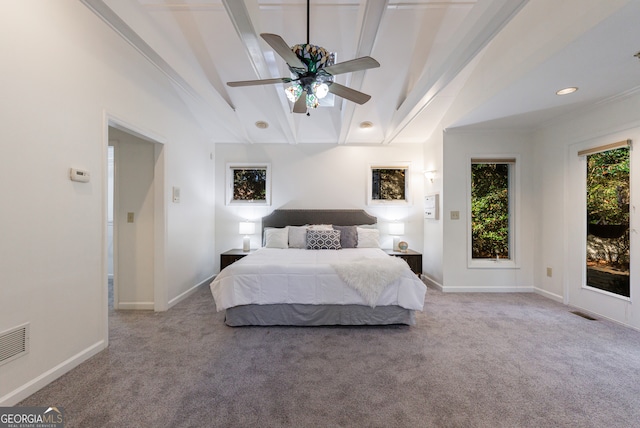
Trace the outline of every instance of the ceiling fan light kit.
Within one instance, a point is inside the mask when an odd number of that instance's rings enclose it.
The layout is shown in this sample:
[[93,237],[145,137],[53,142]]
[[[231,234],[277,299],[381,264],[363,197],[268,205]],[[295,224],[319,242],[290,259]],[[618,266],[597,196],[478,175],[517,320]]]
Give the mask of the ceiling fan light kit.
[[[289,87],[285,88],[285,93],[289,101],[293,102],[293,113],[306,113],[308,109],[318,107],[320,100],[330,93],[360,104],[366,103],[371,97],[361,92],[339,84],[333,81],[334,75],[374,68],[381,66],[376,60],[367,56],[335,64],[335,54],[322,47],[310,44],[297,44],[291,47],[279,35],[267,33],[259,34],[286,63],[293,77],[288,77],[243,81],[227,82],[227,85],[233,87],[261,85],[283,83],[292,83]],[[307,1],[307,40],[309,37],[309,5]]]

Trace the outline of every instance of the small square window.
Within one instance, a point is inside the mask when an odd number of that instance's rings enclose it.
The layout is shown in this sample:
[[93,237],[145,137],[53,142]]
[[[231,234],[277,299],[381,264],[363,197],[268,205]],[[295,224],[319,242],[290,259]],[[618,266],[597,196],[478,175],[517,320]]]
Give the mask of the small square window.
[[245,204],[260,205],[270,205],[271,201],[270,188],[270,164],[227,164],[227,195],[226,199],[227,205]]
[[369,205],[405,205],[409,203],[409,185],[410,179],[409,168],[409,164],[404,163],[396,165],[389,165],[371,166],[369,170],[367,197],[367,201]]

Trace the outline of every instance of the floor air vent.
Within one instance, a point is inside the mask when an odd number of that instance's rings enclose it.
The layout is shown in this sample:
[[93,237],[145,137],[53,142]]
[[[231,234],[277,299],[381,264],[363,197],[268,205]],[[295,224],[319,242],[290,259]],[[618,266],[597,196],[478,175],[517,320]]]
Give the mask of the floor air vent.
[[28,323],[0,333],[0,365],[7,363],[27,353],[29,349],[29,325]]
[[578,311],[572,311],[571,313],[579,316],[588,320],[597,320],[597,319],[585,313]]

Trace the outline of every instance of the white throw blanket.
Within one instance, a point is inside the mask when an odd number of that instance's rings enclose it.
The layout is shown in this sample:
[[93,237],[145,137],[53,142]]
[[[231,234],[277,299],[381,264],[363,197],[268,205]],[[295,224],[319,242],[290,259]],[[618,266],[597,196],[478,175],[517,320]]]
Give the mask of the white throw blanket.
[[347,262],[331,264],[341,279],[360,294],[367,304],[373,308],[381,294],[387,286],[399,278],[408,266],[405,260],[397,257],[387,257],[383,258],[368,258]]

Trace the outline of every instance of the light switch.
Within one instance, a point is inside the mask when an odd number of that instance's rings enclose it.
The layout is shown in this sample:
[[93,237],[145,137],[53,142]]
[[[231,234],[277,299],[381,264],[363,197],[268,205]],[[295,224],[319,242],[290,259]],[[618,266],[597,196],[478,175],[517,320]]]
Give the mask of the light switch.
[[134,221],[134,213],[132,212],[128,212],[127,215],[127,222],[129,223],[133,223]]
[[451,220],[458,220],[460,219],[460,215],[459,211],[452,211],[451,210],[450,215]]

